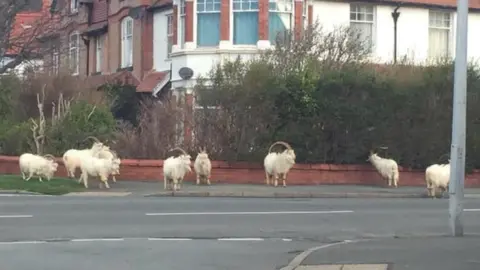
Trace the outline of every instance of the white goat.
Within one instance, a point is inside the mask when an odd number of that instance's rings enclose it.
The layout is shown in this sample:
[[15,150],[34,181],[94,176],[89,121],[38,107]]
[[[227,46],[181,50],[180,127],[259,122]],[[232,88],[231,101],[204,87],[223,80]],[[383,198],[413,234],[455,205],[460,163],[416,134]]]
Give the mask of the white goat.
[[425,174],[425,178],[428,194],[429,197],[435,198],[436,188],[440,188],[442,192],[442,197],[444,192],[448,190],[449,183],[450,179],[450,159],[448,164],[434,164],[426,168]]
[[108,181],[108,176],[114,171],[118,170],[120,164],[119,159],[103,159],[92,156],[83,156],[81,160],[80,168],[82,173],[80,177],[79,182],[83,181],[85,188],[88,188],[88,176],[99,177],[101,182],[103,182],[106,188],[110,188]]
[[95,141],[90,149],[84,149],[80,150],[76,149],[70,149],[65,152],[62,158],[69,177],[75,178],[75,173],[77,168],[80,168],[81,161],[83,157],[87,156],[87,157],[96,155],[99,152],[105,147],[99,140],[91,136],[87,138],[93,138]]
[[196,184],[199,185],[201,181],[205,182],[209,185],[210,185],[211,169],[212,167],[211,162],[205,148],[201,149],[197,156],[194,163],[194,167],[196,174]]
[[[19,163],[20,171],[24,180],[27,181],[33,176],[36,175],[39,177],[39,181],[42,182],[42,176],[47,178],[49,182],[57,170],[58,166],[58,162],[55,162],[55,158],[51,155],[40,156],[29,153],[23,153],[19,158]],[[26,178],[26,174],[29,176]]]
[[373,153],[373,151],[370,151],[370,154],[368,159],[366,160],[368,161],[374,166],[377,171],[382,177],[383,178],[388,181],[388,186],[392,186],[392,183],[395,188],[398,187],[399,175],[398,164],[392,159],[388,159],[379,157],[376,153]]
[[170,182],[173,182],[173,190],[175,191],[179,189],[187,172],[191,172],[191,156],[186,153],[183,149],[177,147],[171,150],[177,149],[183,153],[177,157],[170,157],[165,160],[163,164],[164,184],[164,189],[167,190],[167,181],[170,186]]
[[[277,187],[278,185],[278,180],[281,179],[283,183],[283,187],[286,187],[286,180],[288,172],[292,168],[295,163],[296,155],[294,151],[288,143],[281,141],[277,141],[270,146],[268,153],[264,160],[264,165],[266,176],[266,185],[270,185],[270,180],[274,180],[274,186]],[[282,153],[271,152],[272,148],[278,144],[284,145],[286,148]]]
[[[121,161],[116,152],[112,150],[107,146],[103,146],[102,150],[94,155],[96,157],[103,159],[115,160],[115,163],[121,164]],[[119,175],[120,174],[119,170],[119,166],[118,168],[111,172],[113,182],[117,182],[116,181],[115,175]]]

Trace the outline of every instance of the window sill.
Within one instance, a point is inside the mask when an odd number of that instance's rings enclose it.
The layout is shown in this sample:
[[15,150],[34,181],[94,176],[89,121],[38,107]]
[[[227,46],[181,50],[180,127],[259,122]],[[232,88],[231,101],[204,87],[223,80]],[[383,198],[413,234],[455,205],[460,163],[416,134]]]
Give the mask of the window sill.
[[133,71],[133,66],[128,66],[126,67],[119,67],[117,70],[117,72],[126,71]]

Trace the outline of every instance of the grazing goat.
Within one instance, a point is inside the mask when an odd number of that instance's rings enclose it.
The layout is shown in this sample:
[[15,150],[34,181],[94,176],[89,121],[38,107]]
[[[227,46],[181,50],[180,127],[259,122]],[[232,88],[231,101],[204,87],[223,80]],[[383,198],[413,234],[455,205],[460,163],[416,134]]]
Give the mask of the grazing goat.
[[178,150],[182,153],[177,157],[170,157],[166,159],[163,163],[164,185],[164,189],[167,190],[167,182],[171,188],[170,182],[172,182],[174,191],[178,190],[183,182],[183,178],[185,177],[186,173],[191,172],[191,156],[182,149],[177,147],[169,151]]
[[85,188],[88,188],[88,176],[99,177],[101,182],[103,182],[106,188],[110,188],[108,181],[108,176],[114,171],[118,170],[120,164],[119,159],[103,159],[92,156],[83,156],[81,162],[80,167],[82,173],[80,177],[79,182],[83,181]]
[[388,186],[392,186],[392,183],[395,188],[398,187],[399,176],[399,172],[397,162],[392,159],[388,159],[379,157],[376,153],[373,153],[373,151],[370,151],[370,154],[368,159],[366,160],[368,161],[374,166],[377,171],[382,177],[383,178],[388,181]]
[[[264,160],[264,165],[266,176],[266,185],[270,185],[270,180],[274,180],[274,186],[277,187],[279,179],[281,179],[283,183],[283,187],[286,187],[286,180],[288,172],[292,168],[295,163],[296,155],[294,151],[291,146],[287,143],[282,141],[277,141],[270,146],[268,153]],[[282,145],[287,148],[281,153],[271,152],[272,148],[276,145]]]
[[[57,170],[58,164],[53,156],[48,154],[44,156],[35,155],[30,153],[23,153],[19,158],[19,163],[20,171],[24,180],[27,181],[33,176],[36,175],[39,177],[39,181],[43,183],[42,176],[46,178],[49,182]],[[28,176],[26,179],[26,174]]]
[[65,152],[62,158],[67,171],[69,177],[75,178],[75,172],[77,168],[80,168],[82,158],[86,156],[90,157],[94,156],[104,148],[104,144],[96,138],[92,136],[86,138],[91,138],[95,140],[95,141],[90,149],[84,149],[80,150],[76,149],[70,149]]
[[440,188],[442,192],[442,198],[444,193],[444,192],[448,190],[449,183],[450,179],[450,159],[448,164],[434,164],[426,168],[425,175],[425,179],[429,198],[430,197],[435,198],[436,188]]
[[205,148],[201,149],[197,156],[194,163],[194,167],[196,174],[196,184],[199,185],[201,181],[210,185],[211,169],[212,167],[211,162]]
[[[112,150],[107,146],[104,146],[101,151],[95,154],[94,156],[99,158],[104,159],[115,160],[116,163],[121,164],[121,161],[116,152]],[[119,166],[118,168],[111,172],[113,182],[116,182],[116,180],[115,176],[120,174],[119,170]]]

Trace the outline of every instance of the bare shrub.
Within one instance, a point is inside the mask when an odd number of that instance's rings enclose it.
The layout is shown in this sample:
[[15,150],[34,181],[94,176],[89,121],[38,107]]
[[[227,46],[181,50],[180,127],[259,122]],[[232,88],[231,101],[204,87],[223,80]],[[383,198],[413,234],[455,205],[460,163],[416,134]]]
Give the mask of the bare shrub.
[[163,159],[166,155],[168,150],[176,146],[177,140],[181,134],[177,127],[177,121],[181,115],[181,110],[176,107],[173,102],[167,101],[163,103],[148,100],[141,103],[140,108],[140,113],[138,119],[138,127],[133,127],[130,123],[124,122],[120,123],[116,136],[116,142],[114,147],[120,156],[132,158]]
[[37,94],[42,95],[43,89],[45,94],[44,101],[44,111],[45,115],[50,116],[55,108],[55,104],[57,104],[57,110],[59,102],[66,101],[81,100],[96,105],[106,105],[106,99],[104,95],[101,91],[97,91],[94,87],[88,87],[84,82],[85,78],[62,73],[56,76],[51,76],[47,74],[38,73],[25,78],[23,81],[18,98],[18,104],[22,104],[22,106],[17,106],[17,110],[16,114],[22,118],[38,117],[39,113],[37,107]]

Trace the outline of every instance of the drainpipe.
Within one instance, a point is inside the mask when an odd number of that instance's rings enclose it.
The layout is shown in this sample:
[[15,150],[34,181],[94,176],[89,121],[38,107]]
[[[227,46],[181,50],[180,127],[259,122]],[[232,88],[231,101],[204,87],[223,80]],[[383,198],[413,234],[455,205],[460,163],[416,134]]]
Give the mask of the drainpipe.
[[401,7],[398,5],[391,14],[393,19],[394,25],[394,64],[398,63],[397,62],[397,25],[398,19],[400,15],[400,12],[398,12],[398,9]]

